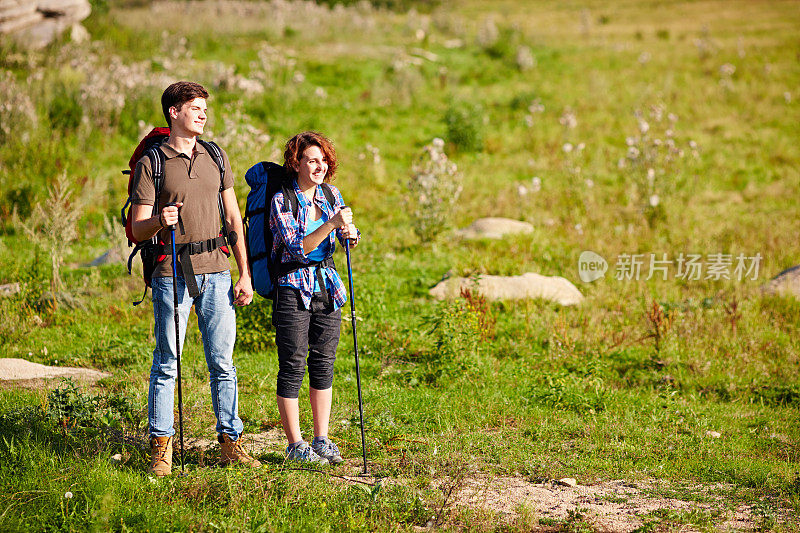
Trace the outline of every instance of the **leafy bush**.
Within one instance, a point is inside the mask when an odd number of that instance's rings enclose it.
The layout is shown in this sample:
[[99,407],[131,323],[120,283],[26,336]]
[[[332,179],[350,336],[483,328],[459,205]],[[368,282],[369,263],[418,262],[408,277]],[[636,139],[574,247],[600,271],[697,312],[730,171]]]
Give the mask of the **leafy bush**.
[[443,117],[447,128],[447,140],[459,150],[469,152],[483,150],[482,111],[479,106],[473,106],[465,104],[451,104]]
[[485,317],[470,299],[462,297],[454,300],[441,303],[432,315],[426,318],[425,322],[430,328],[430,333],[435,339],[433,350],[421,354],[420,359],[422,376],[427,382],[435,383],[441,376],[452,376],[469,370],[477,363],[479,345],[483,335],[486,331]]

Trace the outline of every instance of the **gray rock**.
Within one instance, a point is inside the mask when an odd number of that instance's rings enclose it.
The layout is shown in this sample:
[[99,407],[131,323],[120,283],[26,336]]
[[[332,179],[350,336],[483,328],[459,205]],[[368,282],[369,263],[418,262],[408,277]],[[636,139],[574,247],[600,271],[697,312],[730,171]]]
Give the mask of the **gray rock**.
[[496,217],[488,217],[475,220],[471,225],[455,232],[457,236],[469,239],[481,238],[500,239],[506,235],[510,235],[522,233],[532,233],[535,229],[530,223],[506,218]]
[[87,37],[87,33],[74,29],[74,25],[89,16],[91,12],[91,6],[88,0],[0,0],[0,34],[9,36],[23,47],[36,49],[44,47],[68,29],[73,28],[72,34],[73,40],[78,41]]
[[23,381],[49,379],[69,377],[92,382],[110,376],[110,374],[93,369],[70,367],[53,367],[31,362],[23,359],[11,358],[0,358],[0,381]]
[[767,283],[763,288],[764,293],[772,295],[789,296],[800,298],[800,265],[784,270]]
[[44,16],[40,13],[35,11],[18,16],[0,21],[0,34],[12,34],[27,27],[32,26],[44,20]]
[[7,297],[12,296],[20,292],[21,288],[19,282],[14,282],[16,283],[12,283],[0,285],[0,297]]
[[526,273],[520,276],[512,276],[508,277],[487,275],[479,277],[477,282],[471,278],[452,278],[444,280],[431,289],[428,293],[438,299],[449,299],[459,297],[462,288],[476,290],[482,295],[489,300],[543,299],[556,302],[563,306],[578,305],[583,299],[582,293],[566,278],[556,276],[552,277],[543,276],[535,273]]
[[87,266],[93,267],[98,266],[109,264],[116,264],[125,263],[126,260],[119,249],[115,247],[110,249],[90,262]]

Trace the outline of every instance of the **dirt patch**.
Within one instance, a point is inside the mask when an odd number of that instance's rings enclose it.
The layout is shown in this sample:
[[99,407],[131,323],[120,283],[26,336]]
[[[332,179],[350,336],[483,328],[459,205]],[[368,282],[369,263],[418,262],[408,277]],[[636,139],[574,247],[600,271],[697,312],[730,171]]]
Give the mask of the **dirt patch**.
[[[267,431],[259,433],[244,433],[242,436],[242,443],[248,452],[255,455],[279,451],[285,448],[285,438],[282,429],[278,428],[274,428]],[[199,438],[193,438],[185,437],[184,441],[186,448],[196,448],[205,451],[209,451],[218,446],[217,439]]]
[[[631,532],[653,520],[664,519],[682,521],[680,517],[692,515],[702,517],[714,524],[714,528],[721,531],[752,531],[758,529],[759,520],[748,505],[739,505],[732,509],[724,494],[733,488],[721,485],[681,487],[680,494],[686,494],[689,501],[676,497],[658,496],[667,486],[662,482],[653,481],[635,484],[621,480],[609,481],[586,486],[567,487],[554,482],[536,483],[513,477],[480,478],[465,479],[452,497],[453,505],[486,510],[499,514],[503,520],[513,524],[525,511],[543,523],[580,519],[599,531]],[[680,531],[692,531],[691,526],[683,525]]]
[[93,383],[103,378],[110,377],[111,374],[93,369],[73,367],[56,367],[44,365],[17,358],[0,358],[0,385],[9,386],[16,386],[30,388],[39,388],[46,385],[49,380],[61,378],[71,378],[88,383]]

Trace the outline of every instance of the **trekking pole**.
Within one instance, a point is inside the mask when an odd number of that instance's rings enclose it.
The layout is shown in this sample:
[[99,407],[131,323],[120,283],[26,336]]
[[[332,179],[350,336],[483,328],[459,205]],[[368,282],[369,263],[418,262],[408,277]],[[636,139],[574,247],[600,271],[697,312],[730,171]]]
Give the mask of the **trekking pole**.
[[180,452],[181,462],[181,475],[185,476],[184,444],[183,433],[182,387],[181,370],[181,354],[179,324],[178,304],[177,283],[177,263],[175,239],[176,225],[170,225],[172,250],[172,267],[173,273],[172,277],[173,283],[173,299],[175,330],[176,351],[177,365],[178,399],[179,421]]
[[354,347],[356,371],[359,409],[363,462],[363,470],[362,474],[367,474],[367,464],[364,426],[363,404],[360,374],[360,369],[358,351],[358,346],[356,326],[355,301],[353,287],[353,280],[350,253],[350,239],[346,239],[344,244],[347,260],[350,300],[351,313],[354,343]]

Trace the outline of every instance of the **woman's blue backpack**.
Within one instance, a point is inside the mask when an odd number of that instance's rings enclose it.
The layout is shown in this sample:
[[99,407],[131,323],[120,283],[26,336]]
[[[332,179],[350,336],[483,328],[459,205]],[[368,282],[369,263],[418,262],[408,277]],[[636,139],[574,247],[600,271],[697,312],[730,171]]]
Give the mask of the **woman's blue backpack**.
[[[247,243],[248,261],[252,275],[254,290],[264,298],[273,299],[278,276],[292,270],[287,264],[282,267],[279,262],[282,255],[282,249],[278,249],[274,261],[272,256],[273,242],[273,235],[269,226],[270,211],[273,197],[278,192],[282,192],[285,198],[284,209],[291,210],[296,220],[299,210],[299,204],[294,188],[293,180],[289,179],[283,166],[270,162],[261,162],[252,166],[245,174],[245,179],[251,189],[248,193],[244,221],[245,238]],[[324,182],[321,187],[331,207],[336,204],[332,189]],[[310,265],[298,263],[295,269]]]

